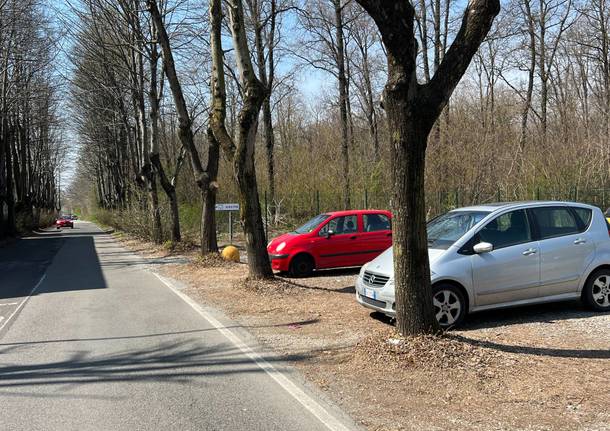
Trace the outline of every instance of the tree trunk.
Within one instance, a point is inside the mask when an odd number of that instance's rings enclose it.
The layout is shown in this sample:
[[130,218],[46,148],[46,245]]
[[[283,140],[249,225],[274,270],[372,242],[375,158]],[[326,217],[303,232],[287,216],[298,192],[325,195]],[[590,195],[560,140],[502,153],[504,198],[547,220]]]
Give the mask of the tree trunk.
[[207,180],[202,189],[202,197],[203,201],[202,212],[201,231],[202,251],[209,253],[218,251],[218,247],[216,229],[216,212],[215,207],[216,203],[217,187],[216,181],[218,173],[220,152],[219,145],[213,134],[211,127],[208,127],[207,131],[208,145],[208,161],[206,169],[207,175]]
[[171,238],[172,242],[181,242],[181,233],[178,201],[175,187],[167,178],[159,157],[158,152],[150,156],[151,163],[159,178],[162,187],[168,198],[170,205],[170,215],[172,224],[171,229]]
[[[274,154],[275,140],[273,127],[271,103],[271,96],[273,88],[275,72],[274,55],[274,51],[276,19],[276,0],[271,0],[271,9],[269,19],[269,32],[267,38],[264,38],[263,31],[264,24],[261,15],[262,5],[257,1],[253,1],[249,2],[254,28],[254,36],[259,79],[266,90],[266,95],[262,105],[263,121],[263,134],[265,145],[267,164],[267,173],[269,192],[270,208],[272,212],[275,199],[275,163]],[[265,58],[265,39],[267,39],[267,61]],[[269,71],[267,73],[267,64]]]
[[273,214],[273,210],[275,201],[275,172],[274,149],[275,145],[273,131],[272,115],[270,99],[270,94],[264,101],[262,106],[263,114],[264,135],[267,163],[267,173],[269,185],[269,193],[270,209]]
[[146,176],[147,180],[147,188],[149,196],[150,210],[153,222],[152,229],[152,233],[153,241],[157,244],[161,244],[163,238],[161,224],[161,217],[159,205],[157,185],[156,178],[152,169]]
[[410,96],[405,93],[399,93],[387,98],[386,109],[390,130],[393,130],[391,145],[391,160],[392,172],[395,179],[392,204],[393,218],[393,244],[395,280],[401,280],[395,287],[396,300],[397,328],[401,334],[411,334],[435,332],[438,328],[431,299],[432,295],[426,231],[426,209],[424,192],[425,162],[427,139],[430,130],[424,128],[422,119],[416,116],[418,107],[409,102]]
[[466,70],[473,56],[489,30],[500,8],[499,0],[471,0],[466,7],[461,26],[452,45],[444,56],[430,82],[423,85],[417,83],[417,59],[418,45],[413,28],[415,12],[410,2],[387,2],[383,0],[357,0],[375,21],[381,33],[388,58],[388,79],[384,93],[384,106],[387,112],[391,143],[391,159],[394,184],[393,209],[393,241],[397,328],[402,335],[414,335],[436,331],[438,327],[433,308],[428,255],[424,190],[425,162],[427,139],[432,128]]
[[178,200],[175,188],[170,189],[172,190],[165,190],[170,204],[171,228],[171,239],[173,243],[181,242],[181,233],[179,211]]
[[15,204],[13,178],[13,160],[11,156],[12,138],[13,134],[10,130],[5,133],[5,153],[6,175],[6,194],[5,199],[7,206],[7,220],[5,232],[9,235],[14,235],[16,232],[16,227]]
[[341,0],[333,0],[335,12],[335,24],[337,51],[337,60],[339,88],[339,104],[341,128],[341,144],[342,164],[343,186],[343,208],[348,210],[351,206],[351,196],[349,172],[349,130],[347,106],[347,100],[348,94],[345,61],[345,51],[343,31],[343,15]]
[[532,13],[530,2],[529,0],[524,0],[523,5],[526,15],[528,24],[529,46],[529,58],[528,81],[526,95],[524,105],[521,114],[521,122],[519,144],[520,159],[518,165],[520,174],[524,172],[524,155],[527,137],[527,130],[530,108],[531,110],[537,59],[536,39],[535,26],[535,18]]
[[[158,60],[159,56],[156,42],[151,47],[149,62],[150,70],[149,103],[149,110],[151,127],[150,148],[149,159],[153,169],[154,174],[159,177],[161,185],[170,203],[171,220],[172,224],[171,231],[171,238],[172,242],[181,242],[179,211],[176,192],[174,185],[169,182],[159,156],[159,104],[161,97],[158,85]],[[158,224],[159,228],[155,233],[155,240],[161,241],[161,223],[158,204],[157,201],[156,208],[156,214],[159,214]],[[151,22],[151,33],[155,35],[156,29],[155,22]],[[155,195],[153,200],[158,200]]]
[[248,258],[250,277],[257,278],[268,278],[273,276],[266,247],[266,239],[262,217],[256,178],[254,150],[257,126],[256,117],[252,116],[252,122],[240,122],[240,140],[246,140],[246,142],[240,142],[236,151],[234,163],[235,177],[239,192],[241,221],[246,239],[246,246]]

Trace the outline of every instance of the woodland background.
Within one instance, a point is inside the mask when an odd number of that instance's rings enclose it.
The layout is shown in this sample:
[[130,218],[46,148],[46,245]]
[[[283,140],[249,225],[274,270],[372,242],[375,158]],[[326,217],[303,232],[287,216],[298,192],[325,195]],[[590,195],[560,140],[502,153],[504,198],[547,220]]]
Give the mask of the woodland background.
[[[193,170],[177,136],[178,120],[144,4],[136,0],[77,0],[70,3],[4,0],[0,4],[0,115],[2,128],[0,147],[0,236],[44,222],[45,216],[62,209],[160,241],[171,240],[171,215],[168,197],[160,190],[154,198],[140,173],[145,163],[139,143],[149,130],[150,92],[154,85],[159,103],[159,158],[168,179],[175,188],[182,236],[197,240],[201,214],[201,194],[193,184]],[[502,2],[502,11],[429,139],[426,174],[427,206],[430,217],[457,206],[483,202],[531,199],[571,199],[610,207],[610,12],[605,0],[511,0]],[[260,117],[255,163],[262,203],[270,228],[290,227],[319,212],[347,208],[389,208],[390,194],[388,133],[380,96],[386,79],[385,55],[375,25],[355,2],[340,0],[245,0],[246,24],[254,66],[269,95]],[[206,162],[211,66],[207,1],[173,0],[160,4],[171,41],[175,63],[194,125],[196,146]],[[453,0],[417,0],[420,82],[429,81],[460,24],[464,3]],[[242,96],[231,48],[224,53],[227,88],[227,129],[234,135]],[[220,157],[217,202],[234,202],[237,193],[228,161]],[[157,213],[150,211],[150,199],[158,199]],[[225,219],[220,214],[219,229],[226,232]],[[65,192],[62,199],[57,191],[61,185]],[[161,230],[154,230],[156,216]]]

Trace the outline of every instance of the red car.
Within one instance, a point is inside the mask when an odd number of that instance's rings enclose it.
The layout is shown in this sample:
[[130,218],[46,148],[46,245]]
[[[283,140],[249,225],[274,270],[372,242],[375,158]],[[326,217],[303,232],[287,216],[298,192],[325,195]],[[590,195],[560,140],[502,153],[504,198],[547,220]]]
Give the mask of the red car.
[[360,266],[370,261],[392,245],[391,212],[382,210],[353,210],[327,213],[318,215],[293,232],[282,235],[274,239],[269,243],[267,248],[274,270],[288,272],[294,276],[301,277],[310,275],[313,270],[331,268]]
[[68,228],[66,227],[74,228],[73,221],[70,216],[63,216],[56,220],[56,228],[59,229],[63,227]]

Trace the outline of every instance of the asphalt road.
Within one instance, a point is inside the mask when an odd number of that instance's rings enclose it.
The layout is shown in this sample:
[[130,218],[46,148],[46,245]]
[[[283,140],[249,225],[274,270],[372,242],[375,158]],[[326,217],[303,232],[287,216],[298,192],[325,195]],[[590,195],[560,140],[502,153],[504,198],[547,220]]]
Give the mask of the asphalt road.
[[301,430],[306,431],[356,429],[355,425],[318,393],[302,384],[297,374],[273,355],[260,352],[246,333],[212,310],[201,309],[176,293],[146,267],[140,259],[119,246],[114,239],[90,223],[78,222],[73,229],[40,233],[0,249],[0,430]]

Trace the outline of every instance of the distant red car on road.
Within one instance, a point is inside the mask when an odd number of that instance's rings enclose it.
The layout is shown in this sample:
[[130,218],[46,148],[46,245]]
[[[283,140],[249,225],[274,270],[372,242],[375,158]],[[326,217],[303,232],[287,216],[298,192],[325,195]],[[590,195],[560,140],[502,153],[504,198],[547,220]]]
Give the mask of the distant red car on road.
[[267,248],[274,270],[288,272],[294,276],[301,277],[309,275],[313,270],[331,268],[360,266],[370,261],[392,245],[391,212],[382,210],[353,210],[349,211],[330,212],[318,215],[294,231],[280,236],[274,239],[269,243]]
[[70,216],[63,216],[56,220],[56,228],[59,229],[63,227],[67,228],[68,227],[73,229],[74,228],[73,221]]

